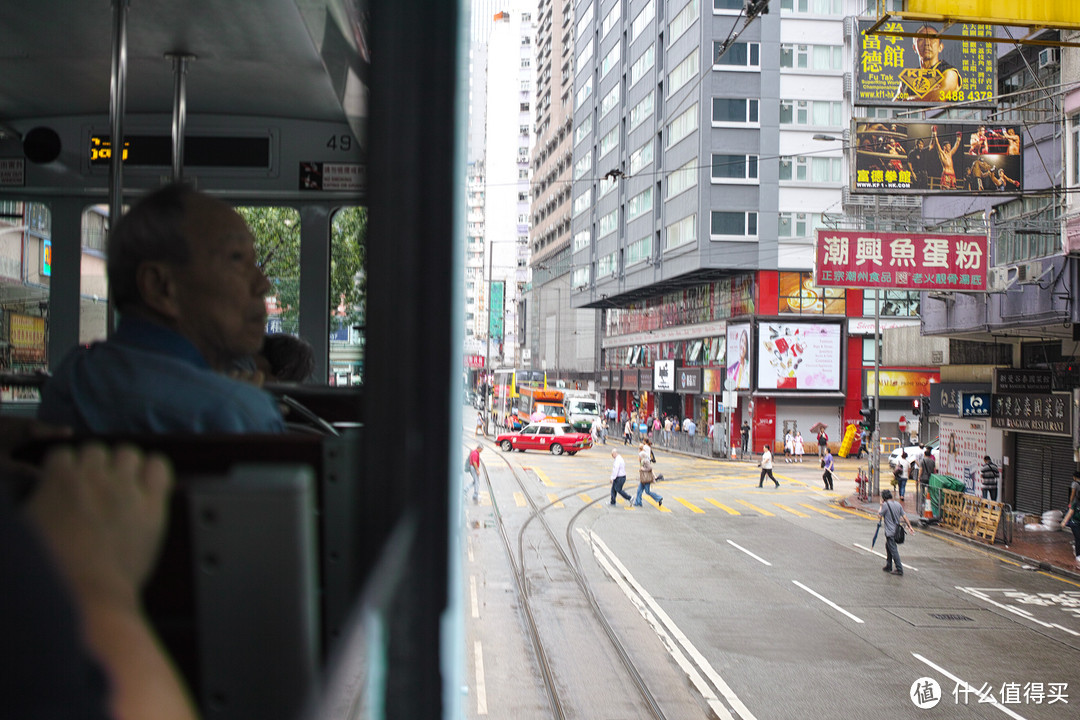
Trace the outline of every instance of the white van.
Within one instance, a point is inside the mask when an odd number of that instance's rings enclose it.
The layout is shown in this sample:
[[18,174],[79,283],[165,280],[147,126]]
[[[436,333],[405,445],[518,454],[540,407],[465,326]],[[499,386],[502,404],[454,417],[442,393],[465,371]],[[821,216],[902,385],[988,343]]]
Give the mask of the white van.
[[567,416],[567,421],[573,425],[578,432],[590,432],[593,421],[599,418],[603,423],[602,410],[598,393],[589,391],[568,389],[563,391],[564,395],[564,404]]

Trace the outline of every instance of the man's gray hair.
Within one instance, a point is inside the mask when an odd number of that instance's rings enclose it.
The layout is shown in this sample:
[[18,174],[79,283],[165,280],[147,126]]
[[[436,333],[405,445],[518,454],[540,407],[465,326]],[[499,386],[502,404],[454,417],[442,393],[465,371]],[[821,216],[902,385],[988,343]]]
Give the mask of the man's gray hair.
[[170,184],[144,197],[115,224],[108,242],[107,271],[109,286],[118,310],[140,304],[142,300],[137,285],[137,270],[144,261],[159,261],[181,266],[188,262],[190,254],[183,228],[188,202],[197,192],[189,186],[180,184]]

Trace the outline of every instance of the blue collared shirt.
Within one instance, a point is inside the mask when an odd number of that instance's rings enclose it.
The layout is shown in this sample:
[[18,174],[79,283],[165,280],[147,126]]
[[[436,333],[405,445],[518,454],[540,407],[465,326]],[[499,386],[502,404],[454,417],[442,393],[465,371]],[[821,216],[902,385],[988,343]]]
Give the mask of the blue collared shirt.
[[213,371],[196,347],[182,335],[159,324],[132,317],[124,317],[113,337],[86,348],[78,348],[67,355],[43,389],[38,417],[45,422],[73,427],[76,432],[109,433],[203,433],[220,432],[251,433],[284,433],[285,424],[273,398],[263,390]]

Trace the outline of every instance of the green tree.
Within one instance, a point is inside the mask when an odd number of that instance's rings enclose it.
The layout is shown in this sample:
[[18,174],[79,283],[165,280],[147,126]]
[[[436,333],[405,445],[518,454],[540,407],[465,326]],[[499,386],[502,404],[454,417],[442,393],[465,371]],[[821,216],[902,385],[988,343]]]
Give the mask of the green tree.
[[331,233],[330,302],[332,314],[339,307],[344,310],[343,321],[350,325],[364,325],[366,305],[366,239],[367,209],[363,207],[347,207],[341,209],[333,215]]

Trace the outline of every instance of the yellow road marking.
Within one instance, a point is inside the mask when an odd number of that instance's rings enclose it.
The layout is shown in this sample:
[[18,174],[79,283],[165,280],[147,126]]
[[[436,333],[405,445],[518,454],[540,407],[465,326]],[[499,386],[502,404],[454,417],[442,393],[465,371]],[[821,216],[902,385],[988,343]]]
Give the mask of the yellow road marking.
[[564,503],[559,499],[557,495],[553,493],[548,493],[547,497],[552,505],[557,508],[561,508],[565,507]]
[[836,514],[813,506],[809,504],[804,503],[800,503],[801,506],[811,510],[825,515],[837,519],[842,519],[842,517]]
[[708,502],[732,515],[740,515],[740,512],[711,498],[705,498],[707,502]]
[[517,507],[526,507],[526,500],[524,494],[520,492],[514,492],[513,496]]
[[544,471],[538,468],[531,468],[532,470],[537,476],[542,483],[546,486],[550,487],[554,486]]
[[800,517],[807,518],[811,516],[779,503],[772,503],[777,507],[790,513]]
[[704,513],[704,510],[697,506],[682,498],[676,497],[675,496],[675,500],[695,513]]
[[578,496],[584,503],[588,504],[592,504],[592,499],[588,494],[584,493],[579,493]]
[[669,513],[671,512],[671,510],[660,505],[650,497],[644,494],[643,499],[647,500],[649,503],[658,509],[662,512]]
[[744,500],[739,499],[738,502],[766,516],[772,517],[776,515],[775,514],[764,509],[756,506]]

